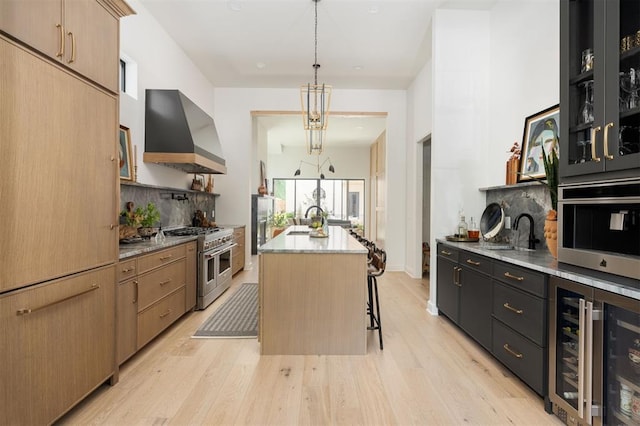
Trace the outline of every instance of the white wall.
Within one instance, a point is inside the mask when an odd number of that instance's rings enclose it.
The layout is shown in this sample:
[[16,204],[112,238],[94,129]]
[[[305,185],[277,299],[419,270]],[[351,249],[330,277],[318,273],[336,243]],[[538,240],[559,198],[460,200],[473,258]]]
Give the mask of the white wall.
[[[215,88],[215,109],[214,118],[225,153],[228,175],[216,177],[216,191],[223,195],[218,198],[216,217],[219,223],[239,222],[250,224],[250,194],[255,193],[257,188],[252,185],[252,177],[259,172],[257,147],[252,134],[252,124],[251,111],[296,111],[299,106],[299,88],[283,89],[257,89]],[[405,170],[406,134],[406,95],[404,91],[358,90],[342,90],[333,88],[331,110],[345,112],[355,111],[368,112],[387,112],[387,162],[386,167],[388,172],[387,189],[387,235],[386,248],[388,252],[388,270],[404,270],[405,260],[405,249],[404,238],[406,231],[406,224],[404,220],[406,208]],[[349,165],[345,166],[332,157],[337,171],[349,169]],[[268,167],[267,174],[272,174]]]
[[301,160],[315,165],[304,164],[300,167],[301,173],[300,178],[319,178],[316,165],[318,159],[321,163],[329,157],[335,169],[335,173],[328,172],[329,162],[327,161],[322,169],[326,179],[365,179],[365,185],[368,186],[369,176],[369,166],[370,150],[369,146],[359,147],[344,147],[344,148],[328,146],[324,148],[323,153],[318,157],[308,155],[305,147],[284,147],[281,154],[269,154],[267,174],[269,178],[292,178],[295,171],[300,165]]
[[[504,184],[505,163],[508,150],[514,141],[521,141],[524,121],[527,116],[557,103],[559,98],[559,0],[524,0],[499,2],[489,11],[438,10],[433,21],[433,107],[431,205],[431,245],[435,248],[435,239],[451,234],[457,222],[457,210],[463,207],[468,220],[471,215],[478,219],[484,208],[484,195],[477,188]],[[431,259],[429,312],[437,314],[436,253],[433,249]],[[411,96],[415,98],[428,98],[430,94],[427,90],[416,86]],[[422,180],[416,172],[415,180]]]
[[143,163],[144,141],[144,121],[145,89],[178,89],[211,116],[213,112],[213,87],[209,82],[138,0],[127,0],[129,5],[136,11],[136,15],[129,16],[121,19],[120,29],[120,51],[137,63],[138,74],[138,90],[136,98],[123,94],[120,98],[120,123],[130,128],[132,143],[137,149],[138,182],[155,185],[189,189],[192,177],[180,171],[151,163]]

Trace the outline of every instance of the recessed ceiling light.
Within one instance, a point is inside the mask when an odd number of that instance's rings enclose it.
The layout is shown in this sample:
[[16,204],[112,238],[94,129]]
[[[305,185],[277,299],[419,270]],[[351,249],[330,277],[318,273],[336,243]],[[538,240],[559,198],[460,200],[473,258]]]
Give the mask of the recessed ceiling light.
[[228,0],[227,4],[229,9],[233,11],[241,11],[242,9],[242,5],[240,1],[236,0]]
[[262,69],[266,68],[266,64],[262,62],[258,62],[257,61],[256,66],[258,69]]
[[370,5],[368,9],[368,12],[371,14],[377,14],[379,11],[379,9],[377,5]]
[[353,69],[357,71],[359,71],[363,69],[363,66],[359,65],[355,65],[357,66],[353,66]]

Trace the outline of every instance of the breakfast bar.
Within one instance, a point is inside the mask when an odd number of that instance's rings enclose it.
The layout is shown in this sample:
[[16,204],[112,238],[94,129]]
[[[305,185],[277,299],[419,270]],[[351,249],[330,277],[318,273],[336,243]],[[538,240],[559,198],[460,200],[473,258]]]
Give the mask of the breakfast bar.
[[310,235],[310,228],[303,226],[292,226],[259,248],[259,322],[259,337],[262,355],[302,354],[331,355],[361,355],[366,353],[366,308],[367,250],[342,227],[330,226],[328,236],[320,238]]

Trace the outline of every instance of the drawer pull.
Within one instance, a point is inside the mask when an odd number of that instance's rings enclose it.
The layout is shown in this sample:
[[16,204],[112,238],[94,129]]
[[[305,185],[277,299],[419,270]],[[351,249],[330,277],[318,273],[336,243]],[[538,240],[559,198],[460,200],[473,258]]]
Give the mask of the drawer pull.
[[516,276],[509,273],[510,272],[505,272],[504,275],[505,277],[517,280],[518,281],[523,281],[524,279],[524,277],[520,276]]
[[468,259],[465,261],[469,264],[476,266],[480,266],[482,264],[479,262],[477,262],[470,259]]
[[509,345],[505,343],[503,346],[503,347],[505,350],[506,351],[515,357],[519,359],[521,359],[523,358],[523,354],[517,352],[512,349],[511,349]]
[[452,253],[445,250],[441,250],[441,252],[440,253],[447,256],[450,256]]
[[132,267],[130,268],[126,268],[121,270],[122,273],[127,273],[131,272],[135,270],[136,269]]
[[523,314],[523,310],[521,309],[517,309],[510,306],[508,302],[505,302],[503,305],[503,307],[517,314]]
[[159,283],[161,287],[162,286],[163,286],[171,282],[172,280],[170,279],[166,279],[168,280],[162,281]]
[[172,254],[168,254],[170,255],[164,256],[159,258],[159,260],[163,261],[168,259],[172,258]]
[[94,283],[90,288],[70,296],[61,299],[35,308],[25,308],[17,310],[16,314],[19,316],[29,314],[52,306],[69,300],[85,294],[91,292],[100,288],[100,286]]
[[168,309],[167,311],[159,315],[159,318],[163,318],[167,316],[171,313],[171,309]]

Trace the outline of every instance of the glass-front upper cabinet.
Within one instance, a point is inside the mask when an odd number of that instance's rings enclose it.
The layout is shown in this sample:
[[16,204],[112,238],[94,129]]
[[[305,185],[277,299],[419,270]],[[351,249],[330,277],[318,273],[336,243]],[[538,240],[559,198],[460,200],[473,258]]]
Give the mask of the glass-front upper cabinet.
[[560,111],[561,133],[560,172],[564,183],[567,177],[573,177],[572,181],[579,181],[578,176],[583,176],[585,180],[596,180],[612,178],[637,176],[640,168],[640,0],[560,0],[561,78]]

